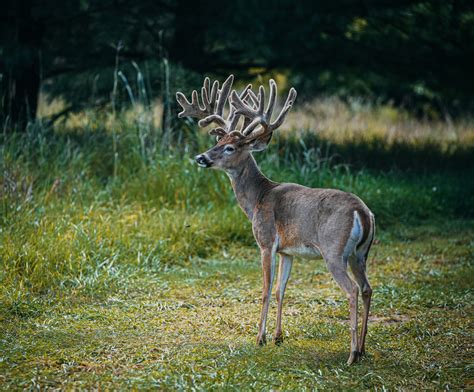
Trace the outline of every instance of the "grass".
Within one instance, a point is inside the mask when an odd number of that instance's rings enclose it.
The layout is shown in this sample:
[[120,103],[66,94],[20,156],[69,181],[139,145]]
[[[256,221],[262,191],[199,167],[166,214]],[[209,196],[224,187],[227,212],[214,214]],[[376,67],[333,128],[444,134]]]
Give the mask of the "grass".
[[[375,290],[368,340],[368,356],[360,363],[349,368],[344,365],[349,345],[347,305],[342,294],[330,278],[322,261],[297,262],[289,286],[284,313],[285,342],[280,346],[255,347],[254,340],[257,331],[259,287],[261,279],[256,251],[234,245],[221,254],[208,259],[195,259],[190,265],[157,271],[152,269],[142,270],[121,278],[120,284],[99,294],[89,295],[77,289],[68,295],[39,297],[12,305],[2,313],[1,368],[3,388],[103,388],[222,389],[310,389],[317,388],[340,389],[458,389],[472,387],[472,368],[468,366],[472,307],[472,237],[474,230],[472,223],[457,221],[439,229],[432,226],[400,231],[393,235],[382,235],[371,256],[370,274]],[[270,329],[274,324],[275,306],[271,308]]]
[[[299,182],[309,186],[333,187],[350,191],[362,197],[376,214],[378,235],[370,257],[369,274],[375,292],[368,339],[368,356],[353,368],[344,366],[349,349],[348,305],[327,272],[323,261],[297,261],[289,284],[284,311],[285,342],[280,346],[254,347],[258,319],[261,278],[257,252],[249,223],[237,206],[224,174],[197,169],[188,157],[208,147],[209,140],[189,132],[182,149],[162,150],[156,129],[130,122],[130,114],[116,120],[99,115],[86,121],[85,128],[58,127],[55,131],[34,123],[25,135],[14,135],[4,138],[1,148],[2,177],[0,213],[0,387],[4,389],[90,388],[233,389],[471,389],[474,376],[469,362],[472,339],[472,297],[474,209],[470,135],[463,129],[463,143],[396,139],[406,148],[401,156],[391,143],[374,143],[358,138],[330,142],[307,135],[302,142],[280,137],[259,160],[265,173],[275,180]],[[408,169],[396,168],[405,156],[413,160]],[[272,304],[270,328],[274,325],[275,308]],[[335,156],[340,151],[344,160]]]

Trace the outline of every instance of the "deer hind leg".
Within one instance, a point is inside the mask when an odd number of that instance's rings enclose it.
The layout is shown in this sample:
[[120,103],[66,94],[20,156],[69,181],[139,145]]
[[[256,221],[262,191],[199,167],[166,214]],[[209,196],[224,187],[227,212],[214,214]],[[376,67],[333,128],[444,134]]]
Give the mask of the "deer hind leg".
[[263,276],[262,301],[261,316],[260,315],[259,331],[257,337],[257,344],[262,345],[266,344],[266,324],[272,289],[275,271],[276,263],[276,254],[274,249],[261,249],[261,256]]
[[360,334],[358,351],[362,356],[365,352],[365,340],[367,332],[367,327],[370,308],[371,301],[372,291],[371,287],[367,278],[366,269],[366,254],[356,253],[358,254],[349,258],[350,267],[355,279],[358,286],[361,291],[362,298],[363,302],[363,308],[361,332]]
[[285,255],[280,255],[280,260],[277,281],[276,293],[275,293],[278,306],[276,328],[274,336],[274,340],[275,344],[279,344],[283,341],[282,326],[281,328],[282,320],[282,313],[283,301],[286,287],[291,271],[293,258],[289,256]]
[[347,364],[350,365],[359,359],[358,346],[358,338],[357,334],[358,316],[357,312],[358,302],[358,286],[352,281],[347,272],[347,258],[345,261],[342,256],[326,260],[328,268],[336,282],[342,289],[345,292],[349,302],[350,318],[351,344],[351,352]]

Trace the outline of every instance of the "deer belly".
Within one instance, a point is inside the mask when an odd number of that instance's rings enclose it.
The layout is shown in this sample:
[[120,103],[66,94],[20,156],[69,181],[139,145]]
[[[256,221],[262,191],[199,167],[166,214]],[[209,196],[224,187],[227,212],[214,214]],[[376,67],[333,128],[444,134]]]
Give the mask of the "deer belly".
[[300,246],[286,247],[278,250],[278,253],[281,253],[286,255],[304,258],[311,259],[317,258],[321,255],[319,251],[315,248],[302,245]]

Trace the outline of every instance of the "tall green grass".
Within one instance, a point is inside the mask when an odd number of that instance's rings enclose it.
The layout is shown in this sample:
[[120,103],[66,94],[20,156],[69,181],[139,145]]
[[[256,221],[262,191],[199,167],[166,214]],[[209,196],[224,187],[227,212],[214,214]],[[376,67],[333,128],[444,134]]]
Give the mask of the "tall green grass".
[[[26,133],[5,137],[1,149],[2,176],[0,251],[2,268],[0,274],[0,294],[5,302],[12,304],[21,296],[85,289],[98,290],[118,283],[125,277],[138,271],[153,271],[193,262],[195,258],[221,254],[229,245],[250,246],[254,243],[249,222],[238,208],[226,176],[222,173],[200,169],[191,161],[194,154],[208,148],[212,143],[208,137],[192,134],[176,147],[164,150],[149,148],[150,143],[137,128],[124,121],[115,135],[103,128],[51,130],[39,122],[30,126]],[[333,187],[356,193],[365,200],[376,216],[378,227],[382,230],[401,224],[416,224],[424,220],[454,219],[473,216],[473,181],[471,176],[460,171],[425,173],[358,169],[335,158],[329,145],[316,147],[303,139],[297,143],[283,138],[257,157],[265,173],[275,181],[296,182],[314,187]],[[159,134],[153,142],[159,145]]]

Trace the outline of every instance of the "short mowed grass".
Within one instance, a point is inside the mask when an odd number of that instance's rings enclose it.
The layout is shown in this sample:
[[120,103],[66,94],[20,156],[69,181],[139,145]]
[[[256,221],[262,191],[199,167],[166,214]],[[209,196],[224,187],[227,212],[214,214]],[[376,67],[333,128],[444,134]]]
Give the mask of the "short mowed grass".
[[[374,292],[367,344],[367,357],[352,367],[345,366],[350,344],[347,301],[330,276],[322,260],[295,262],[285,300],[283,325],[285,341],[280,345],[255,346],[260,307],[261,283],[260,261],[249,223],[238,208],[225,174],[197,169],[189,158],[209,145],[210,141],[190,133],[179,148],[166,149],[141,138],[134,128],[113,135],[101,129],[51,131],[37,124],[25,134],[5,137],[1,149],[3,169],[0,228],[0,388],[5,389],[123,389],[127,388],[263,390],[334,389],[469,389],[474,387],[472,360],[472,287],[474,244],[474,214],[472,165],[465,166],[470,146],[460,146],[459,161],[452,147],[444,156],[442,148],[416,145],[411,156],[415,162],[418,154],[438,157],[434,168],[396,169],[396,157],[388,150],[373,151],[383,170],[373,160],[361,166],[368,148],[350,150],[360,160],[352,166],[334,158],[331,148],[310,138],[301,143],[280,139],[265,153],[258,157],[264,172],[276,181],[290,181],[316,187],[333,187],[353,192],[363,198],[376,215],[377,237],[369,259],[369,275]],[[274,329],[276,308],[273,300],[268,334]],[[450,161],[443,170],[443,159]]]

